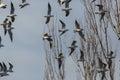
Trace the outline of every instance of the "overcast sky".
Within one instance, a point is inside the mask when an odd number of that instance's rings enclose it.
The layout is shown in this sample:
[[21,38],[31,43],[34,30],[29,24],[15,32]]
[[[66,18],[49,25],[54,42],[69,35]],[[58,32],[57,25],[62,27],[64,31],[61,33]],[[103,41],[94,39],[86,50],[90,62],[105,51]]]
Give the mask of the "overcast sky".
[[[49,1],[52,7],[54,8],[52,14],[53,14],[59,19],[65,19],[63,20],[69,23],[68,26],[72,25],[71,27],[75,26],[74,25],[70,23],[76,19],[77,19],[81,21],[79,15],[82,15],[83,13],[82,11],[78,10],[77,11],[78,7],[82,10],[83,10],[83,8],[80,4],[80,0],[73,0],[71,3],[72,10],[70,16],[66,20],[64,13],[61,13],[60,11],[61,9],[57,3],[57,0],[28,0],[26,1],[30,3],[30,5],[22,9],[19,9],[18,5],[21,3],[21,0],[11,0],[12,1],[13,1],[15,8],[15,12],[17,15],[16,19],[12,26],[16,28],[13,31],[13,36],[14,38],[13,43],[11,43],[9,38],[8,33],[5,37],[3,34],[3,30],[1,26],[0,30],[0,34],[2,38],[2,43],[6,46],[2,48],[0,48],[0,61],[4,61],[7,65],[8,62],[11,62],[14,66],[13,71],[14,69],[14,73],[10,74],[10,76],[7,76],[0,79],[3,80],[42,80],[44,73],[45,57],[44,53],[42,37],[43,33],[43,28],[46,27],[48,27],[43,23],[45,23],[45,19],[44,17],[47,13],[47,7],[48,1]],[[7,9],[3,10],[4,9],[0,9],[0,22],[4,22],[3,21],[7,14],[9,14],[10,10],[10,0],[4,0],[3,0],[7,5]],[[74,74],[70,74],[74,72],[74,69],[71,67],[70,70],[72,70],[73,69],[73,72],[69,73],[69,79],[68,76],[66,80],[70,79],[71,80],[75,79],[76,75]],[[71,60],[68,60],[68,63],[66,67],[69,67],[69,65],[73,65]],[[118,45],[120,45],[119,43]],[[73,15],[75,16],[72,16]],[[82,20],[82,17],[81,18]]]

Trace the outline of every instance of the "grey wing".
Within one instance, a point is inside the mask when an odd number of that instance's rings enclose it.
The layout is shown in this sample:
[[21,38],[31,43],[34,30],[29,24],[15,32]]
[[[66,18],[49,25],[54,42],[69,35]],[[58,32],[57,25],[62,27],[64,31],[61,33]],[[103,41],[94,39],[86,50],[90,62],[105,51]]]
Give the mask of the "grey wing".
[[73,48],[72,47],[70,54],[69,52],[69,56],[72,54],[75,49]]
[[58,0],[59,5],[60,4],[60,0]]
[[48,13],[50,16],[51,12],[51,6],[49,2],[48,4]]
[[11,0],[11,9],[10,14],[14,14],[14,9],[15,11],[14,6],[12,2]]
[[0,45],[2,40],[2,39],[0,35]]
[[63,28],[65,28],[66,25],[65,24],[62,20],[59,19],[60,23],[61,21],[62,27]]
[[4,29],[4,35],[6,35],[7,31],[5,24],[3,27]]
[[65,8],[69,8],[69,2],[66,0],[65,4]]
[[0,71],[3,71],[3,66],[1,62],[0,63],[0,68],[1,66]]
[[84,35],[82,31],[79,31],[79,35],[80,35],[83,40],[84,38],[84,41],[86,41]]
[[80,26],[78,22],[77,21],[76,19],[75,21],[75,25],[77,29],[80,29]]
[[60,69],[62,64],[62,60],[60,59],[58,59],[58,61],[59,69]]
[[75,45],[76,41],[74,39],[71,45]]
[[26,2],[26,0],[22,0],[22,3]]
[[106,13],[102,13],[100,18],[100,22],[102,20],[105,14]]
[[62,36],[65,32],[66,31],[62,32],[59,36]]
[[7,23],[8,19],[9,18],[4,18],[6,19],[2,22]]
[[11,42],[13,41],[13,34],[11,30],[8,30],[8,32]]
[[7,67],[5,63],[3,61],[3,71],[6,72],[7,71]]
[[13,67],[13,66],[10,62],[9,65],[10,66],[9,69],[12,69]]
[[47,17],[46,19],[46,23],[45,21],[46,25],[50,20],[50,17]]
[[82,50],[80,50],[81,55],[80,58],[81,59],[85,58],[84,57],[84,54]]

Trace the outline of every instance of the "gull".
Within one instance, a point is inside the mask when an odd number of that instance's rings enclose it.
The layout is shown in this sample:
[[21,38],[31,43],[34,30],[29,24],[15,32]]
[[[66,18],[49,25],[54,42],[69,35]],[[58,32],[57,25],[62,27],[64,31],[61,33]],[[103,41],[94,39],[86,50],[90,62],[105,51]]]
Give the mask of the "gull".
[[2,39],[0,35],[0,48],[3,47],[5,46],[2,44],[1,45]]
[[11,21],[9,21],[9,23],[7,27],[6,28],[7,31],[9,35],[11,42],[13,41],[13,34],[11,30],[15,28],[10,26],[12,25]]
[[4,64],[0,65],[2,69],[2,71],[0,73],[0,77],[6,76],[10,75],[7,73],[7,67],[4,62],[2,63]]
[[47,16],[43,16],[46,17],[46,23],[45,21],[46,25],[50,20],[51,17],[55,17],[52,15],[51,14],[51,6],[49,2],[48,3],[48,11]]
[[53,41],[50,35],[47,34],[49,33],[45,33],[43,36],[43,40],[45,40],[49,41],[50,47],[51,49],[52,47],[52,45]]
[[108,68],[110,69],[112,65],[112,59],[114,59],[116,57],[112,55],[115,53],[112,51],[109,52],[111,53],[106,56],[108,64]]
[[105,72],[109,70],[107,68],[106,70],[107,64],[106,63],[102,63],[102,67],[101,68],[99,67],[96,69],[98,73]]
[[77,48],[79,46],[75,45],[77,41],[75,40],[74,39],[71,45],[72,46],[67,47],[71,49],[71,53],[70,51],[69,56],[72,54],[76,47]]
[[64,11],[65,11],[66,14],[66,18],[68,16],[70,12],[69,11],[73,9],[71,8],[69,8],[69,2],[71,2],[71,0],[66,0],[65,3],[65,8],[61,10]]
[[3,21],[4,22],[0,24],[1,26],[2,24],[4,30],[4,34],[5,36],[7,31],[6,28],[7,24],[8,26],[7,20],[8,22],[8,18],[4,18],[6,19]]
[[6,16],[9,17],[10,17],[12,22],[16,21],[15,20],[15,16],[16,16],[18,15],[14,14],[15,9],[13,4],[11,0],[11,7],[10,14]]
[[101,11],[96,11],[95,14],[99,14],[101,17],[100,18],[100,22],[104,17],[104,16],[107,11],[105,10],[99,10]]
[[77,61],[85,61],[84,57],[84,53],[83,50],[80,49],[80,54],[81,52],[80,59]]
[[107,64],[102,62],[102,68],[98,68],[95,70],[99,73],[101,73],[102,77],[101,76],[102,79],[100,80],[103,80],[105,77],[105,72],[109,70],[107,68],[106,70]]
[[101,21],[102,20],[104,16],[107,11],[103,9],[103,5],[101,4],[97,4],[95,5],[99,7],[99,11],[96,11],[95,14],[97,14],[101,15],[100,20]]
[[102,61],[98,56],[98,61],[99,67],[96,68],[98,69],[96,69],[98,73],[105,72],[109,70],[107,68],[106,70],[107,64],[103,62]]
[[10,62],[9,65],[9,70],[8,68],[7,72],[13,72],[12,67],[13,69],[13,66]]
[[26,6],[29,5],[31,5],[25,1],[27,0],[22,0],[22,3],[19,5],[20,9],[21,9]]
[[115,52],[111,51],[110,50],[110,54],[107,55],[106,58],[111,59],[115,58],[115,56],[113,56],[113,53]]
[[58,53],[60,54],[55,58],[58,60],[58,65],[60,70],[62,64],[63,60],[62,60],[64,57],[62,53]]
[[3,3],[2,4],[2,0],[0,0],[0,8],[5,9],[7,5]]
[[75,25],[76,29],[75,27],[74,32],[78,32],[78,33],[83,40],[86,41],[86,40],[82,31],[84,30],[82,28],[81,30],[79,23],[78,24],[77,20],[75,20]]
[[59,5],[61,5],[65,3],[65,0],[58,0]]
[[59,30],[59,32],[61,32],[60,36],[64,34],[64,33],[68,31],[68,29],[65,29],[65,25],[66,26],[64,22],[61,20],[59,20],[62,25],[62,29]]

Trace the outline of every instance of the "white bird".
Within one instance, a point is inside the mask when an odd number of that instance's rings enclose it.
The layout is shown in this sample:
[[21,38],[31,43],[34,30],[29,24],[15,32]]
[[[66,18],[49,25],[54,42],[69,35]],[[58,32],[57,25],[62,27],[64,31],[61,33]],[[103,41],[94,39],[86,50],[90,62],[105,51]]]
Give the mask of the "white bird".
[[2,41],[2,39],[0,35],[0,48],[3,47],[5,46],[1,43]]
[[60,36],[64,34],[65,32],[70,31],[64,27],[66,26],[65,23],[61,20],[59,20],[62,25],[62,29],[59,30],[59,32],[61,32]]
[[15,9],[13,4],[11,0],[11,7],[10,14],[6,16],[9,17],[10,17],[12,22],[16,21],[15,20],[15,16],[16,16],[18,15],[14,14]]
[[7,5],[3,3],[2,4],[2,0],[0,0],[0,8],[5,9]]
[[49,2],[48,3],[48,11],[47,16],[43,16],[46,18],[46,23],[45,21],[46,24],[49,23],[51,17],[55,17],[52,15],[51,14],[51,6]]
[[27,0],[22,0],[22,3],[19,5],[20,9],[24,8],[25,6],[30,5],[30,4],[25,1]]

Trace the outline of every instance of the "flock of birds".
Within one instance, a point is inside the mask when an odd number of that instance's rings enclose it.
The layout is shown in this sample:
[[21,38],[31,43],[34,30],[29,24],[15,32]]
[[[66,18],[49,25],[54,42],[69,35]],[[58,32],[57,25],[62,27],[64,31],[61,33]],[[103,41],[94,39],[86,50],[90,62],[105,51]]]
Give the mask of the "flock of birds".
[[[18,16],[13,12],[15,12],[15,8],[13,3],[11,0],[10,7],[11,5],[10,12],[6,17],[3,22],[4,23],[0,23],[0,26],[2,26],[4,31],[4,36],[5,34],[6,36],[7,32],[10,38],[11,42],[13,42],[13,36],[12,29],[13,31],[14,27],[12,27],[13,22],[15,21],[15,17]],[[11,72],[9,73],[13,72],[12,67],[13,69],[13,65],[11,63],[7,63],[9,64],[9,69],[4,62],[1,63],[0,61],[0,77],[7,76],[10,74],[7,72]],[[27,0],[22,0],[22,3],[19,4],[19,8],[21,9],[30,4],[25,1]],[[0,8],[2,9],[6,9],[7,7],[7,5],[6,4],[1,1],[3,0],[0,0]],[[0,48],[3,47],[5,46],[2,44],[2,39],[0,35]]]
[[[61,5],[65,4],[65,8],[61,10],[64,11],[65,11],[65,16],[68,17],[70,13],[70,9],[71,10],[73,9],[69,7],[69,3],[73,0],[58,0],[58,3]],[[106,69],[107,64],[105,63],[99,58],[99,64],[100,64],[98,68],[96,68],[96,70],[98,73],[102,73],[102,79],[103,80],[103,78],[106,76],[104,75],[106,71],[108,71],[107,67]],[[78,33],[81,38],[86,42],[85,36],[83,32],[83,30],[80,26],[80,25],[76,19],[74,23],[75,25],[75,27],[74,32]],[[104,18],[105,14],[107,11],[103,9],[103,5],[101,4],[97,4],[94,6],[98,6],[98,11],[95,12],[95,14],[99,14],[100,16],[100,21]],[[54,17],[55,16],[51,14],[51,10],[52,11],[50,3],[48,1],[48,9],[47,16],[43,16],[47,19],[46,20],[45,24],[48,24],[50,22],[50,18]],[[51,35],[48,34],[50,33],[45,33],[43,36],[43,40],[47,40],[48,41],[50,45],[50,49],[53,48],[53,40]],[[60,33],[59,37],[60,37],[65,33],[70,30],[68,29],[66,29],[66,25],[63,21],[59,19],[60,24],[61,22],[62,28],[59,30],[58,30]],[[112,59],[116,57],[114,56],[113,55],[113,51],[111,51],[106,57],[108,65],[109,70],[110,69],[112,64]],[[75,40],[73,40],[71,44],[68,48],[71,50],[69,54],[69,56],[73,53],[78,46],[76,45],[77,41]],[[57,57],[55,57],[58,61],[58,66],[60,70],[63,60],[64,57],[62,53],[59,53]],[[77,61],[83,61],[81,62],[85,61],[84,57],[84,53],[83,50],[80,49],[80,54],[81,52],[80,59]],[[92,3],[95,1],[96,0],[93,0]]]
[[[13,42],[13,36],[12,29],[13,31],[14,27],[12,27],[13,22],[15,21],[15,17],[18,16],[13,12],[15,12],[15,8],[13,2],[11,1],[10,5],[11,9],[10,7],[10,12],[6,17],[3,22],[4,23],[0,23],[0,26],[2,26],[4,30],[4,34],[5,36],[8,32],[8,34],[10,38],[11,42]],[[19,4],[19,8],[21,9],[30,4],[25,1],[27,0],[22,0],[22,3]],[[6,9],[7,7],[7,5],[6,4],[1,1],[3,0],[0,0],[0,8],[2,9]],[[0,35],[0,47],[2,47],[5,45],[1,44],[2,39]]]
[[[8,76],[10,72],[11,74],[13,72],[12,68],[13,70],[13,65],[11,63],[7,63],[9,64],[9,69],[4,62],[1,63],[0,61],[0,77]],[[8,74],[8,72],[9,72],[9,73]]]

